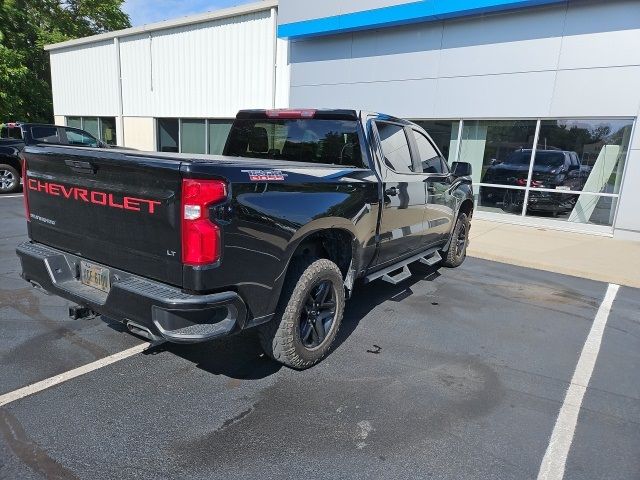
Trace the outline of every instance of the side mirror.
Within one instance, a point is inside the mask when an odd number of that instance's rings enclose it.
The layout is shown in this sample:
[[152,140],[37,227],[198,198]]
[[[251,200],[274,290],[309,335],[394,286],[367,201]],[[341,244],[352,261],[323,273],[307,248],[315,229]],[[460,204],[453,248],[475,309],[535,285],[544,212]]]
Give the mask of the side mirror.
[[456,177],[463,177],[472,175],[472,165],[467,162],[452,162],[452,175]]

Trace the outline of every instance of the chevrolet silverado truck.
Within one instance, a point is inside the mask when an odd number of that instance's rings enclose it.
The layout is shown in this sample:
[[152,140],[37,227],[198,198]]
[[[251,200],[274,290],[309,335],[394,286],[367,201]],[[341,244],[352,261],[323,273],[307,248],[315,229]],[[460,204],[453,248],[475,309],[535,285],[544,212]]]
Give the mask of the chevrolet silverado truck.
[[73,145],[81,145],[95,147],[107,148],[108,146],[84,130],[63,126],[43,124],[27,124],[16,122],[0,124],[0,194],[18,192],[20,188],[21,167],[20,152],[26,147],[23,138],[26,130],[31,139],[35,139],[43,143]]
[[[570,212],[574,207],[577,200],[577,195],[568,195],[560,192],[565,191],[581,191],[589,175],[587,167],[583,166],[577,153],[573,151],[565,151],[557,149],[544,149],[540,148],[536,150],[534,164],[532,168],[531,187],[539,189],[545,189],[547,191],[531,190],[528,197],[527,211],[549,213],[554,216]],[[532,149],[519,149],[507,156],[504,162],[493,164],[487,168],[482,182],[487,183],[526,187],[529,171],[529,164],[532,153]],[[481,201],[488,203],[495,203],[502,200],[502,208],[506,211],[512,213],[522,211],[522,207],[525,200],[525,192],[521,189],[503,189],[491,187],[483,187],[481,194]],[[548,191],[556,189],[559,193]]]
[[379,279],[396,284],[408,277],[413,262],[454,267],[464,262],[473,207],[470,164],[454,163],[450,169],[426,132],[413,123],[386,115],[348,110],[253,110],[239,112],[231,129],[222,156],[190,154],[115,151],[28,143],[22,154],[29,241],[18,246],[23,278],[38,288],[77,303],[70,310],[74,317],[96,314],[123,322],[132,332],[148,339],[182,343],[206,341],[255,327],[265,352],[277,361],[297,369],[307,368],[324,358],[338,332],[346,302],[356,286]]

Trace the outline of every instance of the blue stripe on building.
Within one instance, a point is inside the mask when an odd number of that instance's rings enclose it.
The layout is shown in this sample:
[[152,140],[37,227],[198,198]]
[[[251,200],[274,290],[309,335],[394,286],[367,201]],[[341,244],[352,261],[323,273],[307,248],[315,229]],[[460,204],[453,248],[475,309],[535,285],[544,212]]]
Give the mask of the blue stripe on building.
[[495,12],[552,4],[566,3],[567,0],[421,0],[421,1],[369,10],[279,25],[278,30],[278,37],[292,39],[336,34],[369,29],[389,27],[414,23],[434,21]]

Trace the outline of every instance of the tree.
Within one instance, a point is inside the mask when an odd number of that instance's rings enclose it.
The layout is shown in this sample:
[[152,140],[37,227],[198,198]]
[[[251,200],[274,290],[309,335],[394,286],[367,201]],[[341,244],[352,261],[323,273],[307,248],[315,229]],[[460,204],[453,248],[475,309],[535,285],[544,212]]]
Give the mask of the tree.
[[0,0],[0,121],[17,121],[51,122],[53,116],[49,56],[44,50],[44,45],[130,27],[129,16],[121,10],[123,0]]

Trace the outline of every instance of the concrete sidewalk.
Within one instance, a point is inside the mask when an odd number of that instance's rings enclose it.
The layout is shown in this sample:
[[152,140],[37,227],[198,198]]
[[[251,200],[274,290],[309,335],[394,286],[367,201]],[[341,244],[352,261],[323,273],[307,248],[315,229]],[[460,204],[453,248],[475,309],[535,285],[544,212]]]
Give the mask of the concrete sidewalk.
[[601,236],[558,231],[540,227],[528,227],[477,219],[473,218],[468,251],[469,256],[521,266],[640,288],[640,242],[623,241]]

